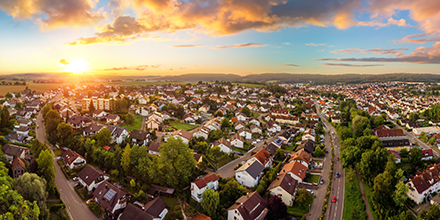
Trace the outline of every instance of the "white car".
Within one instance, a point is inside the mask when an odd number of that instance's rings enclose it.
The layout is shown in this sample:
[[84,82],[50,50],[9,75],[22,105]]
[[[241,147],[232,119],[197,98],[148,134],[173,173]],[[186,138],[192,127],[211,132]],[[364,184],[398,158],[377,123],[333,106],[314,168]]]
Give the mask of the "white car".
[[312,190],[308,189],[305,189],[312,194],[313,196],[314,194],[314,192]]

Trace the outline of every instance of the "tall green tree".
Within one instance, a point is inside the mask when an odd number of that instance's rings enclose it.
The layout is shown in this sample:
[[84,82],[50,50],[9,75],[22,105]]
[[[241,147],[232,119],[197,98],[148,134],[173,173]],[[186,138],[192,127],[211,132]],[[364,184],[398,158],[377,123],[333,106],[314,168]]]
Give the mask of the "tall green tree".
[[131,148],[129,144],[127,144],[123,152],[121,160],[121,165],[125,172],[129,172],[131,163]]
[[89,105],[89,113],[92,114],[96,111],[94,110],[96,110],[94,104],[93,106],[93,101],[91,101]]
[[232,179],[227,180],[227,181],[220,190],[220,200],[223,207],[228,208],[238,199],[242,196],[247,194],[246,193],[248,192],[244,186],[239,184],[236,180],[231,178]]
[[56,141],[59,145],[64,147],[68,146],[70,141],[71,141],[71,137],[74,133],[73,128],[71,125],[64,122],[62,122],[58,124],[57,129],[57,137]]
[[219,194],[213,190],[211,189],[207,189],[203,192],[202,196],[202,200],[201,205],[202,207],[209,216],[214,216],[214,215],[217,211],[218,205],[219,207],[220,201]]
[[397,207],[403,207],[405,202],[408,198],[407,191],[408,193],[408,188],[402,181],[398,181],[398,182],[395,188],[396,188],[393,195],[393,199]]
[[33,173],[25,173],[16,179],[14,187],[17,192],[22,195],[25,200],[32,202],[36,201],[40,210],[40,214],[42,218],[47,218],[49,214],[49,210],[48,210],[46,205],[46,201],[48,194],[46,190],[46,180]]
[[341,153],[341,159],[343,163],[343,167],[346,168],[350,166],[354,166],[361,160],[362,156],[362,151],[356,146],[348,146],[343,149]]
[[365,129],[370,128],[370,122],[368,118],[366,117],[361,116],[357,115],[359,116],[354,117],[353,122],[353,130],[356,137],[360,137],[363,136],[364,132]]
[[111,131],[109,129],[105,128],[101,129],[95,136],[95,137],[97,141],[97,146],[100,147],[105,146],[109,144],[111,140]]
[[47,144],[41,142],[37,139],[35,139],[32,141],[32,145],[30,151],[32,155],[34,158],[38,158],[41,152],[41,151],[45,150],[49,150],[49,146],[48,148]]
[[55,110],[51,110],[46,114],[45,119],[46,133],[48,136],[48,140],[53,143],[56,142],[57,136],[57,131],[58,125],[62,122],[60,114]]
[[50,190],[55,187],[55,182],[54,184],[55,176],[55,170],[53,162],[54,161],[53,156],[50,150],[45,150],[41,152],[39,156],[36,160],[38,165],[38,169],[37,174],[45,179],[47,183],[47,188]]
[[189,146],[181,141],[183,140],[179,138],[169,137],[166,143],[163,143],[160,147],[160,152],[159,167],[164,170],[165,177],[166,183],[170,186],[176,187],[180,185],[183,186],[188,184],[191,176],[196,167],[196,162],[193,155],[193,151],[188,147]]
[[129,113],[129,115],[128,113],[125,117],[125,121],[128,125],[132,125],[134,123],[135,119],[133,115]]
[[6,106],[3,106],[3,108],[1,112],[1,119],[0,123],[2,128],[9,128],[10,124],[10,115],[8,110]]
[[422,156],[422,151],[421,149],[417,147],[413,147],[410,152],[410,161],[413,166],[417,166],[421,165],[422,161],[421,161],[423,154]]

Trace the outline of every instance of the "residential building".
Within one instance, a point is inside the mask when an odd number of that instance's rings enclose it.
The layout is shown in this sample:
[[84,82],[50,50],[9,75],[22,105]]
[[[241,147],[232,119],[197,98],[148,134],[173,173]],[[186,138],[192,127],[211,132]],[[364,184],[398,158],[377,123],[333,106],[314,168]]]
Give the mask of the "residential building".
[[129,137],[131,139],[132,143],[137,145],[140,146],[148,146],[151,140],[151,136],[148,132],[141,130],[139,130],[135,129],[131,131]]
[[73,169],[73,168],[82,166],[86,164],[86,160],[82,156],[75,152],[69,149],[67,150],[62,152],[61,157],[62,157],[66,167],[70,168],[68,169]]
[[247,162],[245,163],[235,171],[235,177],[238,183],[247,187],[253,187],[257,185],[261,179],[262,177],[262,173],[265,167],[259,162],[255,160],[256,161]]
[[109,215],[114,217],[121,212],[126,207],[127,203],[127,193],[110,183],[106,181],[103,182],[103,183],[98,186],[97,187],[93,193],[93,200],[98,203],[101,207],[101,209],[104,209]]
[[280,175],[278,175],[276,179],[270,184],[267,190],[270,191],[270,194],[273,195],[280,197],[285,205],[288,206],[292,206],[294,201],[297,189],[298,183],[298,181],[291,176],[286,173]]
[[203,192],[207,189],[211,189],[217,192],[219,184],[218,180],[219,180],[218,176],[215,174],[211,173],[201,177],[191,182],[191,197],[195,200],[200,203],[202,200],[202,196]]
[[268,212],[267,205],[266,201],[256,192],[252,192],[239,198],[228,210],[228,220],[264,220]]
[[12,163],[12,177],[15,179],[22,175],[26,172],[26,168],[25,164],[19,157],[15,157]]
[[106,180],[110,178],[109,177],[105,175],[105,173],[98,168],[94,167],[90,165],[86,165],[78,174],[77,176],[80,184],[84,187],[90,192]]
[[300,162],[296,161],[294,161],[284,165],[280,173],[281,174],[287,173],[287,174],[291,175],[291,177],[295,179],[301,184],[306,176],[306,173],[308,168]]
[[25,161],[30,161],[31,157],[29,148],[27,148],[15,145],[9,144],[5,144],[2,148],[3,153],[7,162],[12,163],[15,158],[17,157]]

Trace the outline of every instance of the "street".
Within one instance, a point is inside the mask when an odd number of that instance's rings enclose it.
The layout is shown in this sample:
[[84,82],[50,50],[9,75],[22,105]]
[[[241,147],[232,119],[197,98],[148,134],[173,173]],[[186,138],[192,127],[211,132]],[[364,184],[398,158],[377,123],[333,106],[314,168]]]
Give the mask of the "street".
[[[327,208],[326,219],[338,220],[342,219],[344,203],[345,183],[345,176],[344,171],[342,168],[342,162],[335,159],[340,156],[340,141],[336,132],[335,128],[329,123],[325,117],[321,114],[320,107],[316,101],[315,103],[317,112],[321,119],[324,125],[329,131],[332,138],[332,143],[334,146],[334,161],[332,183],[331,190]],[[334,195],[336,198],[336,202],[334,203],[331,202]],[[335,177],[337,172],[339,172],[340,176],[339,178]]]
[[[55,183],[60,193],[60,196],[66,206],[66,209],[71,219],[80,220],[99,220],[92,212],[87,205],[79,196],[75,191],[72,185],[63,173],[57,162],[56,156],[54,154],[55,178]],[[50,146],[46,136],[44,124],[42,121],[43,119],[41,112],[39,112],[37,117],[36,126],[36,133],[37,139],[49,145]]]

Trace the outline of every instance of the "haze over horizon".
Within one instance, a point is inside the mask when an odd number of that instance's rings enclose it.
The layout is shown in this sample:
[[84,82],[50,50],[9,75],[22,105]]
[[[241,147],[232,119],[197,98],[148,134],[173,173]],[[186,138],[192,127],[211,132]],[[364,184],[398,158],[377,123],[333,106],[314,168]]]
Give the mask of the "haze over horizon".
[[137,0],[133,1],[119,0],[38,0],[8,0],[0,2],[0,49],[0,74],[29,73],[55,73],[64,72],[121,75],[179,75],[189,73],[219,73],[243,75],[265,73],[291,73],[336,74],[354,73],[367,74],[394,73],[438,73],[440,58],[440,2],[435,0],[334,0],[312,1],[272,0]]

